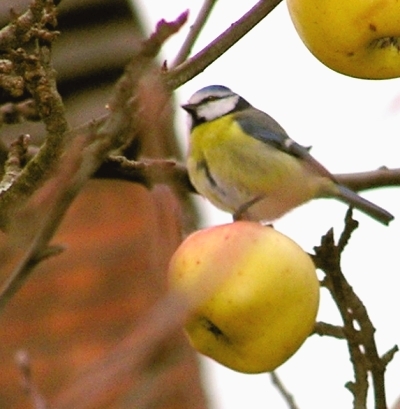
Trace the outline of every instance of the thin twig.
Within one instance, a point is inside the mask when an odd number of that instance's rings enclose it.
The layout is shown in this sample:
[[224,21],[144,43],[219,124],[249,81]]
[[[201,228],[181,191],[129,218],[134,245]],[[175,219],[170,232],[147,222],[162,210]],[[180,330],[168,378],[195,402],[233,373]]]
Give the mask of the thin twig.
[[345,227],[339,239],[337,246],[338,251],[340,254],[342,253],[349,242],[353,232],[358,228],[359,224],[359,222],[352,217],[353,213],[353,211],[352,207],[349,207],[346,213],[345,218]]
[[189,33],[184,42],[175,59],[169,68],[174,68],[186,60],[190,53],[197,39],[208,19],[211,13],[213,8],[218,0],[205,0],[199,12],[195,21],[191,27]]
[[280,0],[260,0],[254,7],[235,23],[234,23],[223,33],[197,54],[188,60],[171,70],[164,73],[164,81],[168,90],[173,91],[194,77],[205,69],[229,49],[262,20],[282,1]]
[[187,192],[195,193],[195,190],[189,179],[186,167],[177,161],[165,159],[143,159],[139,161],[129,160],[122,156],[110,156],[101,166],[93,177],[107,179],[112,178],[117,179],[128,180],[136,183],[140,183],[150,188],[157,184],[166,184],[183,190]]
[[18,103],[14,103],[10,102],[0,106],[0,126],[3,124],[14,124],[19,123],[25,121],[40,121],[40,116],[32,99],[28,99]]
[[315,325],[314,330],[312,334],[316,334],[322,336],[328,336],[333,337],[339,339],[345,339],[345,335],[344,332],[343,327],[334,325],[328,323],[322,322],[317,322]]
[[399,347],[396,345],[389,350],[381,356],[381,359],[384,364],[384,365],[388,365],[392,360],[397,352],[399,351]]
[[287,389],[283,384],[281,380],[275,371],[274,371],[270,373],[272,383],[278,390],[281,394],[290,409],[299,409],[299,408],[295,401],[293,396]]
[[[64,251],[64,246],[58,245],[50,246],[43,248],[44,242],[42,238],[46,235],[44,230],[39,230],[33,241],[31,242],[31,246],[25,252],[23,257],[15,268],[2,284],[0,288],[0,313],[15,294],[23,285],[35,266],[39,263],[44,260],[58,255]],[[44,249],[40,251],[41,247]]]
[[22,383],[24,390],[30,399],[31,400],[33,409],[49,409],[46,401],[33,381],[32,376],[32,372],[30,358],[27,351],[21,350],[16,353],[15,360],[22,376]]

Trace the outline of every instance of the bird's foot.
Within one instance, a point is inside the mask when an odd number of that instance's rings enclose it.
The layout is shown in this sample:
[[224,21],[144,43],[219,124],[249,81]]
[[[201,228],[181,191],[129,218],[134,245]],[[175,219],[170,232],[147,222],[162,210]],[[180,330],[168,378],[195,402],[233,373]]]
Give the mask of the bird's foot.
[[237,209],[233,215],[233,220],[235,221],[246,220],[250,220],[249,216],[246,214],[247,212],[252,206],[265,198],[265,195],[260,195],[255,197],[249,201],[243,204]]

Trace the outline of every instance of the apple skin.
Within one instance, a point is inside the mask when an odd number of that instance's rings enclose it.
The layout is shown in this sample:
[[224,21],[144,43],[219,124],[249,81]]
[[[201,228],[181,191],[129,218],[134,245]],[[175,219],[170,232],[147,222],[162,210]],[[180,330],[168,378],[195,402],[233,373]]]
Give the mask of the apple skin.
[[[170,261],[169,270],[169,280],[171,288],[189,293],[205,291],[205,298],[190,316],[185,326],[185,330],[191,343],[199,352],[236,371],[247,373],[259,373],[273,370],[287,360],[303,343],[313,330],[319,303],[319,283],[312,260],[294,241],[270,227],[253,222],[241,221],[197,231],[187,238],[177,250]],[[208,292],[212,281],[222,277],[212,292]]]
[[366,79],[388,79],[400,76],[400,40],[400,3],[396,0],[353,0],[349,1],[339,0],[287,0],[288,9],[297,32],[304,43],[317,59],[330,68],[338,72],[349,76]]

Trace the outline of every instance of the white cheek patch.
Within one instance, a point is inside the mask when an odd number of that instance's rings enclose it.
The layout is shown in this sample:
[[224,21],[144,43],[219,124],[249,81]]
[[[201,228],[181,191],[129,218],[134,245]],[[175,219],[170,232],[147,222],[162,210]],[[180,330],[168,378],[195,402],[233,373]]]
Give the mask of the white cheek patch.
[[192,128],[193,124],[193,120],[192,115],[188,115],[186,116],[187,120],[186,118],[187,123],[187,127],[190,131]]
[[199,118],[204,118],[207,122],[223,116],[230,112],[234,110],[239,99],[239,96],[233,95],[228,97],[208,102],[198,107],[197,112]]

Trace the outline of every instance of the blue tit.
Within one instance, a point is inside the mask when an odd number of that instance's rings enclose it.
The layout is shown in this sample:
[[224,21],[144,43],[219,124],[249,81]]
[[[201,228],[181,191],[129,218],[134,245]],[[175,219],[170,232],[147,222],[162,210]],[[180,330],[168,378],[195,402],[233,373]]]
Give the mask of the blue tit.
[[244,99],[225,86],[213,85],[198,90],[182,108],[189,112],[191,131],[187,167],[191,182],[199,193],[207,198],[217,207],[233,214],[236,219],[272,221],[280,217],[290,210],[312,199],[333,197],[358,209],[386,225],[394,218],[390,213],[360,196],[348,188],[338,183],[330,172],[311,156],[309,149],[293,141],[276,121],[265,113],[255,108]]

